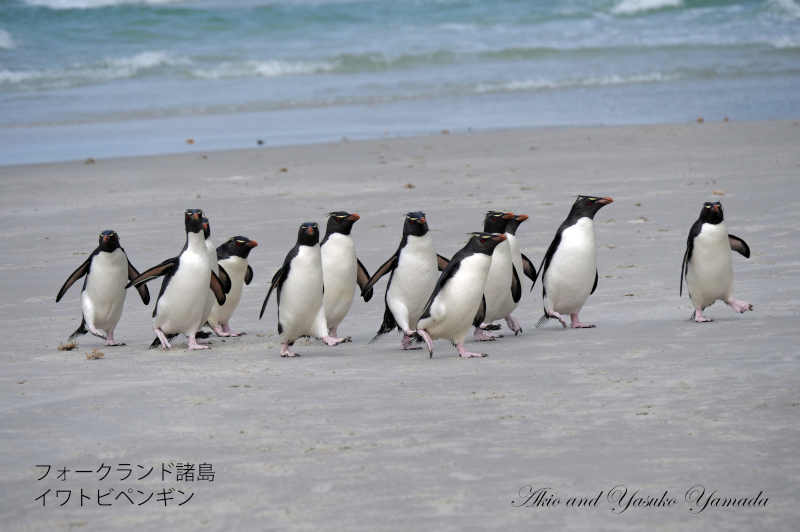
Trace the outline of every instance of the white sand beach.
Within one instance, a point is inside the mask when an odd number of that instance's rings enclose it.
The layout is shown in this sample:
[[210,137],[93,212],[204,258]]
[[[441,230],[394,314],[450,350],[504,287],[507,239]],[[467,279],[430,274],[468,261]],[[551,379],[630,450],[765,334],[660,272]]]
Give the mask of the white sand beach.
[[[716,530],[792,530],[800,520],[796,489],[800,483],[800,360],[797,331],[800,296],[800,121],[774,121],[503,131],[228,151],[205,151],[200,142],[187,154],[0,167],[4,340],[0,358],[0,529],[22,531],[89,530]],[[524,253],[538,265],[577,193],[613,197],[595,220],[599,285],[580,315],[597,329],[533,328],[542,313],[541,285],[524,280],[522,301],[515,314],[525,332],[481,345],[468,340],[466,348],[489,353],[489,358],[460,360],[451,344],[437,340],[432,360],[425,351],[399,351],[400,335],[389,335],[368,347],[384,316],[384,279],[369,304],[357,299],[338,331],[354,341],[331,348],[312,340],[294,344],[301,358],[280,359],[274,298],[260,322],[257,315],[271,280],[305,220],[325,223],[324,213],[342,209],[362,216],[352,230],[360,260],[372,274],[396,249],[405,212],[425,211],[437,251],[448,258],[463,245],[468,231],[480,230],[486,210],[502,210],[531,216],[516,232]],[[76,351],[57,351],[81,320],[79,281],[57,305],[54,297],[68,276],[96,246],[100,230],[115,229],[131,261],[141,271],[179,253],[185,241],[182,212],[201,207],[209,218],[215,245],[238,234],[259,241],[249,257],[255,279],[246,287],[231,326],[247,336],[212,340],[212,351],[189,352],[182,336],[171,351],[147,349],[153,337],[151,314],[161,281],[149,283],[152,300],[147,308],[132,290],[114,337],[128,346],[103,348],[101,339],[84,335]],[[689,298],[678,296],[680,268],[689,229],[708,200],[723,202],[728,230],[750,244],[752,258],[733,255],[737,296],[756,308],[740,316],[720,302],[705,311],[714,323],[693,323]],[[769,498],[765,508],[699,508],[683,498],[697,484],[720,497]],[[622,509],[606,499],[618,484],[641,496],[675,497],[674,507]],[[214,482],[162,480],[161,465],[212,463]],[[557,507],[519,507],[522,487],[546,488],[563,502]],[[596,508],[567,508],[569,497],[598,497]],[[171,489],[174,500],[137,505],[149,494]],[[109,476],[74,472],[111,466]],[[102,360],[86,360],[94,348],[106,354]],[[62,482],[56,470],[70,469]]]

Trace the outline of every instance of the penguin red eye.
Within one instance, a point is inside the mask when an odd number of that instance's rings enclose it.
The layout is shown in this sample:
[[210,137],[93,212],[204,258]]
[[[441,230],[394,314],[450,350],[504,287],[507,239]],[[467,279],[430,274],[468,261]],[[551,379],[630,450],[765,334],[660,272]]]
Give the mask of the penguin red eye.
[[237,247],[241,247],[239,246],[243,245],[239,242],[236,243]]
[[590,200],[587,200],[587,205],[591,206],[594,203]]

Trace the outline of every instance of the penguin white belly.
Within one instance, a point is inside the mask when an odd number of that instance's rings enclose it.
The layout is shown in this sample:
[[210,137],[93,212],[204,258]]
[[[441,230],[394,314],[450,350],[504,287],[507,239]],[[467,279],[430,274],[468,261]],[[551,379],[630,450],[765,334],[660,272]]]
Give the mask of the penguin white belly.
[[90,272],[87,278],[85,290],[81,294],[83,315],[88,325],[104,331],[114,330],[121,316],[126,295],[125,286],[128,282],[127,267],[127,257],[121,249],[115,249],[112,253],[100,252],[92,259]]
[[[201,321],[201,327],[206,323],[216,302],[216,297],[211,289],[209,287],[203,309]],[[215,248],[210,238],[204,240],[211,265],[211,268],[217,276],[219,273],[218,261]]]
[[327,334],[327,323],[325,319],[323,300],[323,274],[319,244],[313,247],[300,246],[298,253],[291,262],[289,274],[282,284],[279,307],[279,324],[281,328],[280,338],[283,343],[290,343],[302,336],[312,336],[320,339]]
[[217,303],[215,297],[212,310],[209,316],[208,321],[212,328],[216,327],[221,324],[228,324],[241,298],[248,263],[247,259],[234,256],[218,262],[225,269],[229,276],[231,281],[231,290],[227,295],[225,304],[221,306]]
[[486,254],[476,253],[464,259],[455,275],[443,287],[437,295],[431,306],[431,316],[420,320],[417,328],[422,328],[434,339],[441,338],[449,340],[455,344],[462,343],[471,327],[480,305],[484,292],[486,281],[491,265],[492,258]]
[[160,329],[167,334],[174,334],[181,333],[191,337],[199,330],[202,325],[201,321],[211,276],[211,264],[204,245],[202,249],[191,253],[191,248],[181,254],[177,271],[172,275],[164,293],[158,300],[156,314],[153,321],[154,327]]
[[328,238],[321,250],[323,280],[325,289],[323,299],[327,324],[329,328],[337,327],[348,313],[353,303],[357,281],[357,261],[355,244],[350,236],[337,233],[332,233]]
[[553,310],[561,314],[577,314],[581,310],[592,290],[597,275],[595,235],[592,221],[585,217],[579,220],[572,226],[563,230],[560,243],[551,260],[543,280],[546,293],[544,305],[548,311]]
[[730,243],[725,222],[717,224],[703,224],[700,234],[695,237],[693,247],[692,256],[688,263],[686,278],[690,298],[695,308],[702,309],[710,305],[719,299],[729,300],[733,297],[734,281]]
[[434,289],[439,275],[437,258],[430,234],[426,234],[420,237],[408,235],[406,244],[401,251],[386,296],[386,302],[397,324],[404,330],[415,329],[424,308]]
[[511,292],[512,269],[513,265],[510,246],[507,240],[498,244],[492,255],[491,264],[487,278],[484,293],[486,300],[486,312],[484,323],[489,323],[507,317],[516,307]]

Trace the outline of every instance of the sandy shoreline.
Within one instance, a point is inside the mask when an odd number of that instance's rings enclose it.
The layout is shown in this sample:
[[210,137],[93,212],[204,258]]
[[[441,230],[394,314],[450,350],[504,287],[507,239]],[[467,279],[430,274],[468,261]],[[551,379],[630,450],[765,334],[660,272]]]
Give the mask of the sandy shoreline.
[[[148,157],[0,167],[4,299],[1,312],[8,334],[1,356],[2,520],[11,530],[196,529],[392,530],[539,529],[787,530],[800,520],[798,454],[797,330],[800,221],[794,199],[800,190],[800,123],[786,121],[510,131]],[[298,342],[299,360],[278,357],[274,301],[260,322],[257,315],[272,276],[293,244],[299,222],[324,222],[324,212],[342,209],[362,215],[353,232],[361,260],[371,273],[396,250],[405,211],[425,210],[438,252],[450,257],[491,208],[530,215],[517,233],[523,252],[538,264],[576,194],[596,194],[615,198],[596,218],[600,283],[580,316],[593,330],[533,329],[541,313],[541,288],[526,281],[517,313],[525,333],[482,346],[489,359],[459,361],[451,345],[438,340],[432,361],[422,352],[399,352],[399,336],[387,336],[371,348],[365,345],[381,324],[385,280],[370,303],[357,301],[339,329],[355,341],[335,348]],[[57,289],[95,246],[100,230],[115,229],[134,266],[142,270],[178,253],[184,242],[181,212],[202,207],[211,221],[215,244],[239,233],[260,242],[249,258],[255,274],[231,323],[248,336],[214,342],[211,352],[149,350],[152,310],[131,293],[115,336],[128,346],[102,349],[99,338],[82,337],[77,352],[55,351],[80,322],[79,285],[55,305]],[[749,242],[752,258],[734,257],[738,297],[755,304],[755,312],[738,315],[720,303],[706,311],[714,324],[692,324],[689,298],[678,299],[680,264],[689,228],[714,190],[722,190],[728,230]],[[195,495],[185,506],[164,509],[163,503],[97,505],[96,490],[155,492],[173,487]],[[719,508],[692,515],[683,494],[697,483],[725,497],[769,497],[767,508]],[[604,496],[595,508],[515,508],[524,485],[550,488],[559,498]],[[605,495],[619,483],[648,495],[677,497],[673,508],[632,508],[616,516]],[[213,463],[215,482],[161,482],[161,463]],[[108,480],[88,475],[56,480],[56,469],[93,469],[112,464]],[[119,463],[156,468],[148,479],[120,482]],[[50,497],[63,488],[73,492],[67,505]],[[84,352],[103,349],[105,360],[87,361]],[[80,488],[95,497],[79,507]],[[50,488],[46,507],[33,500]],[[53,465],[42,481],[38,464]]]

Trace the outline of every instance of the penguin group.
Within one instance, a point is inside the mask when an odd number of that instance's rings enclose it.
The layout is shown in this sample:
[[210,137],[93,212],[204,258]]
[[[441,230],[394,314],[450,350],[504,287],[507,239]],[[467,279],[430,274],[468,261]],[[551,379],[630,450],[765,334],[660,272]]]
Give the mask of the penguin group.
[[[374,285],[387,274],[383,321],[369,344],[395,329],[402,334],[400,350],[418,350],[425,346],[431,358],[435,339],[450,340],[461,358],[480,358],[488,355],[467,351],[464,342],[472,327],[475,342],[493,341],[500,338],[498,321],[503,320],[514,336],[524,332],[519,321],[512,315],[523,297],[523,278],[532,281],[531,291],[541,277],[543,314],[536,327],[555,319],[566,329],[569,315],[571,328],[593,328],[578,317],[589,296],[596,290],[599,278],[593,218],[600,209],[614,201],[610,197],[578,195],[565,221],[559,226],[537,270],[532,261],[522,254],[515,231],[529,216],[499,211],[486,212],[482,231],[469,232],[466,244],[449,259],[435,252],[425,212],[406,213],[398,250],[371,275],[358,257],[351,232],[360,215],[343,211],[329,212],[324,238],[317,222],[300,223],[295,244],[273,276],[258,318],[262,318],[274,290],[281,357],[300,356],[290,348],[300,338],[315,338],[330,346],[352,341],[350,336],[340,336],[339,328],[358,294],[366,303],[372,299]],[[209,221],[201,209],[187,209],[184,214],[185,245],[178,255],[140,273],[133,267],[115,231],[102,231],[98,246],[83,264],[71,274],[57,295],[57,303],[79,278],[86,276],[81,293],[82,322],[70,339],[89,333],[104,339],[107,346],[124,345],[113,338],[128,288],[135,288],[146,306],[151,299],[146,282],[163,277],[152,315],[155,338],[150,347],[172,348],[170,340],[183,333],[191,350],[209,349],[207,336],[236,337],[246,333],[230,329],[230,321],[241,298],[244,285],[252,282],[254,274],[247,257],[258,243],[243,236],[233,236],[218,247],[213,247]],[[704,309],[720,299],[739,313],[754,309],[751,304],[733,298],[734,284],[731,250],[749,258],[750,248],[741,238],[728,234],[720,202],[706,202],[690,231],[681,267],[680,296],[685,279],[696,322],[713,321],[702,314]]]

